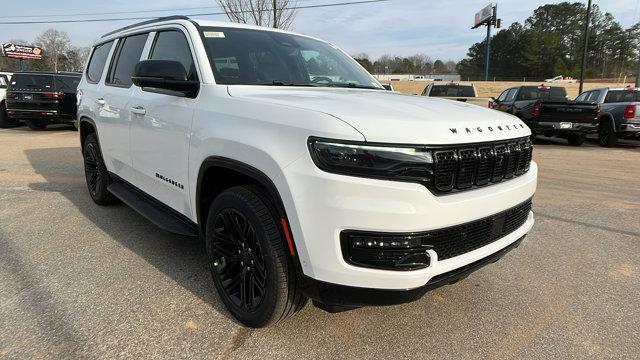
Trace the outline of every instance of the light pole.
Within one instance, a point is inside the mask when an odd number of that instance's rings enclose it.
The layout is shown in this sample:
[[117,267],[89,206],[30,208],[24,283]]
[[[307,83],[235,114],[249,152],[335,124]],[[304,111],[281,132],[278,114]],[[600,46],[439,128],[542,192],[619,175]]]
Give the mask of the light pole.
[[588,4],[586,17],[584,34],[583,41],[583,54],[581,64],[580,77],[579,94],[583,92],[584,77],[588,47],[589,31],[591,11],[592,0],[588,0]]

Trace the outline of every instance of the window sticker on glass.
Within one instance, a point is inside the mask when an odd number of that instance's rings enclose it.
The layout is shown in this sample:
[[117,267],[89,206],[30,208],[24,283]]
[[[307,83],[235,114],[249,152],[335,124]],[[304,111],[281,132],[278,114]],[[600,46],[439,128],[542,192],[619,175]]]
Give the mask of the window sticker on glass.
[[224,32],[212,31],[204,31],[204,36],[207,38],[225,38],[225,36]]

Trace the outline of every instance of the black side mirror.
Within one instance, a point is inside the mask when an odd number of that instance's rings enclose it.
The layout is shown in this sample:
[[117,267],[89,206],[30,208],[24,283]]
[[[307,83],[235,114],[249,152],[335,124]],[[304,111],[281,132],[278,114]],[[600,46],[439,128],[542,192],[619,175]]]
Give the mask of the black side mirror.
[[179,61],[165,60],[144,60],[137,63],[132,76],[132,80],[135,85],[144,89],[142,90],[189,97],[195,97],[199,90],[199,81],[187,80],[187,74],[183,65]]

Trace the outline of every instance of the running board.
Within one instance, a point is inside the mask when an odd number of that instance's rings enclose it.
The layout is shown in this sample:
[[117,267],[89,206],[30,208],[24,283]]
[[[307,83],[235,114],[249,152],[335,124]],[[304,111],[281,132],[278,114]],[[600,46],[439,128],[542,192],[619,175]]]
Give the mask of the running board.
[[191,238],[198,238],[199,234],[196,224],[177,212],[126,183],[120,182],[109,184],[108,191],[123,202],[160,228],[168,232],[178,235]]

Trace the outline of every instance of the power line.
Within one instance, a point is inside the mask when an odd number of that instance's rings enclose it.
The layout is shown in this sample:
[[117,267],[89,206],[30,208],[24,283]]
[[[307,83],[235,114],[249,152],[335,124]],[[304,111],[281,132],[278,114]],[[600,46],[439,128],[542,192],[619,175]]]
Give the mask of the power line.
[[[121,18],[84,19],[65,20],[33,21],[8,21],[0,22],[0,25],[12,25],[35,24],[73,23],[98,22],[134,20],[141,20],[152,19],[156,17],[123,17]],[[311,5],[299,6],[284,8],[281,10],[289,10],[308,9],[332,7],[354,5],[372,3],[377,3],[390,1],[392,0],[364,0],[362,1],[352,1],[335,3]],[[185,16],[204,16],[225,15],[225,12],[207,12],[205,13],[201,13],[185,14]],[[244,14],[251,11],[243,11]]]

